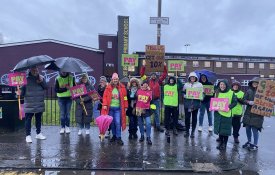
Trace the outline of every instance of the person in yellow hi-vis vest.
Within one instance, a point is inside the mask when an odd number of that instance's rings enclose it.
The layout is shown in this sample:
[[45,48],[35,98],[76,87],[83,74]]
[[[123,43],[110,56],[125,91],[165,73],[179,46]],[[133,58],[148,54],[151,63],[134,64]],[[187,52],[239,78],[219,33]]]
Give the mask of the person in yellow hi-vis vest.
[[72,103],[71,94],[69,89],[74,86],[75,86],[75,81],[74,77],[67,72],[60,72],[60,75],[56,78],[55,89],[55,90],[57,94],[59,107],[60,109],[60,113],[61,127],[60,134],[64,134],[65,132],[69,134],[70,132],[70,112]]
[[236,96],[238,101],[236,106],[232,109],[232,113],[233,117],[232,120],[233,132],[234,142],[238,144],[239,142],[239,138],[238,140],[239,135],[239,131],[241,126],[241,120],[243,112],[243,103],[244,93],[245,92],[241,91],[241,86],[240,82],[236,81],[232,83],[232,90]]
[[229,111],[225,112],[226,111],[215,111],[214,114],[214,133],[218,135],[219,135],[219,139],[220,143],[218,147],[217,145],[217,149],[221,150],[225,150],[227,145],[228,137],[231,135],[232,131],[232,110],[237,104],[237,99],[233,91],[231,91],[227,80],[222,80],[218,83],[217,87],[218,87],[216,94],[215,92],[215,98],[228,98],[229,100]]

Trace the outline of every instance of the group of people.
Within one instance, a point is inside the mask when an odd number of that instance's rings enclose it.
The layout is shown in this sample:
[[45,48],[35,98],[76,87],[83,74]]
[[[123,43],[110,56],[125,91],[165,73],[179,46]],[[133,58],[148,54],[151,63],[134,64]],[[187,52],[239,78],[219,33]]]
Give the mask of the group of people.
[[[185,119],[185,138],[194,138],[197,124],[197,118],[199,118],[198,132],[202,132],[203,128],[203,121],[205,114],[208,118],[208,131],[213,132],[219,136],[217,140],[218,144],[217,149],[222,150],[226,149],[229,136],[233,133],[234,141],[237,145],[239,142],[239,131],[242,123],[246,129],[247,141],[242,147],[251,150],[257,150],[259,134],[263,127],[264,117],[250,112],[254,102],[254,98],[259,82],[259,78],[255,78],[250,81],[248,90],[244,93],[241,89],[241,84],[237,81],[233,82],[230,87],[228,80],[222,80],[216,85],[214,94],[203,94],[203,99],[192,99],[188,98],[186,93],[188,89],[192,88],[201,89],[206,85],[214,85],[208,79],[207,75],[202,74],[198,75],[194,72],[190,73],[184,85],[174,77],[170,76],[163,87],[163,101],[161,101],[161,87],[167,76],[167,68],[165,63],[164,68],[161,76],[157,77],[157,73],[151,73],[150,77],[145,75],[146,60],[143,62],[140,72],[140,79],[135,78],[131,78],[127,85],[120,82],[117,72],[113,74],[109,83],[105,76],[101,76],[97,90],[98,94],[102,98],[95,100],[89,95],[85,95],[74,99],[76,103],[76,121],[79,128],[78,135],[86,134],[90,133],[90,124],[94,118],[100,115],[109,115],[114,118],[110,126],[113,135],[109,142],[115,142],[120,145],[124,144],[120,133],[126,129],[126,116],[128,116],[129,128],[129,140],[138,139],[138,127],[140,133],[139,142],[143,142],[146,140],[147,145],[152,145],[151,134],[151,116],[154,116],[153,120],[156,132],[165,132],[165,136],[170,137],[170,131],[176,136],[178,135],[177,129],[179,114],[179,101],[183,99]],[[25,100],[24,105],[26,116],[25,122],[26,134],[26,142],[31,143],[31,120],[34,115],[36,119],[36,139],[47,139],[41,132],[41,117],[45,109],[44,104],[44,92],[46,85],[44,78],[40,76],[36,67],[30,69],[27,79],[27,85],[22,87],[18,94],[23,95]],[[72,100],[69,89],[76,85],[74,78],[68,73],[60,72],[60,76],[56,77],[55,90],[57,94],[60,111],[60,115],[61,125],[60,134],[70,133],[70,115]],[[227,98],[229,102],[229,111],[209,111],[211,98]],[[83,74],[78,84],[82,84],[86,86],[87,91],[96,90],[89,81],[87,75]],[[160,103],[164,103],[164,123],[165,129],[160,126]],[[245,113],[243,110],[246,104]],[[274,98],[271,99],[274,103]]]

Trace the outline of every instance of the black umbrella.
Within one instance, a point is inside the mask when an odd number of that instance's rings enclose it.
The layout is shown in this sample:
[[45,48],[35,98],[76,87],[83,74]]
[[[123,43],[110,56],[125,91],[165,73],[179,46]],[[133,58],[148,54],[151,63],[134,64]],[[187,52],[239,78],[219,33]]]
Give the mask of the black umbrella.
[[86,72],[90,72],[94,70],[88,65],[88,64],[81,60],[76,58],[70,57],[61,57],[54,60],[56,61],[52,63],[45,66],[46,69],[57,70],[61,71],[62,72],[80,72],[78,73]]
[[35,56],[21,60],[14,68],[13,71],[22,71],[28,69],[32,67],[43,65],[50,63],[53,63],[54,61],[55,60],[50,57],[46,55],[41,55],[39,56]]

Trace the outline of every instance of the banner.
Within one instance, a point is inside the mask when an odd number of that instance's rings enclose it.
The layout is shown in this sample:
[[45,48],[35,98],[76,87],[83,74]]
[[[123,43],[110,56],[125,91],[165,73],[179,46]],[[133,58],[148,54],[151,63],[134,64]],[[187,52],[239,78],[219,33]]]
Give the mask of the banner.
[[203,85],[203,87],[205,95],[212,96],[214,93],[214,85]]
[[122,54],[122,66],[133,66],[138,67],[138,54]]
[[70,88],[70,91],[73,99],[83,95],[87,94],[86,86],[84,85],[76,85],[78,86],[74,86]]
[[203,89],[201,88],[187,88],[186,91],[186,98],[189,99],[197,99],[202,100],[203,98]]
[[145,51],[146,67],[146,71],[149,72],[163,72],[164,64],[165,50],[165,46],[163,45],[146,45]]
[[251,111],[252,113],[264,116],[272,116],[274,104],[275,103],[271,101],[271,98],[275,98],[275,82],[270,80],[261,80],[259,83],[254,99],[254,104],[252,107]]
[[186,62],[182,60],[168,60],[168,71],[172,72],[173,71],[184,72],[184,68],[186,64]]
[[26,73],[18,72],[16,73],[12,73],[8,74],[9,84],[9,86],[19,86],[26,85],[27,83],[26,77]]
[[211,98],[210,105],[210,111],[219,111],[228,112],[229,110],[229,99],[227,98]]

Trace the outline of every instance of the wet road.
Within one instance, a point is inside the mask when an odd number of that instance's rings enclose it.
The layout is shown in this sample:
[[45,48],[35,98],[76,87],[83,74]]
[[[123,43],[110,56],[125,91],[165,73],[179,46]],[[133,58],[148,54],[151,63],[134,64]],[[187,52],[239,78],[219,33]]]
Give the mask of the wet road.
[[250,152],[242,148],[241,145],[246,142],[244,128],[241,129],[241,144],[237,145],[233,145],[233,137],[229,139],[228,147],[226,152],[221,152],[216,149],[217,144],[215,140],[218,136],[208,133],[207,128],[201,133],[197,132],[194,139],[187,139],[183,137],[183,132],[180,132],[178,136],[172,136],[170,144],[166,142],[165,134],[152,131],[152,139],[153,145],[150,146],[145,143],[139,143],[137,139],[129,141],[127,132],[123,132],[124,147],[111,143],[106,139],[101,143],[98,137],[98,129],[94,126],[90,135],[77,136],[77,128],[73,128],[71,134],[63,135],[59,135],[59,127],[45,126],[42,129],[43,133],[47,136],[47,140],[34,140],[35,129],[32,130],[33,136],[33,144],[27,144],[25,140],[24,132],[4,134],[0,134],[0,169],[1,167],[0,175],[9,170],[23,172],[33,172],[39,174],[121,174],[169,174],[173,173],[180,174],[184,173],[189,174],[196,172],[212,172],[226,174],[275,174],[274,140],[270,139],[274,138],[275,126],[275,118],[266,118],[263,131],[260,135],[259,148],[258,152]]

